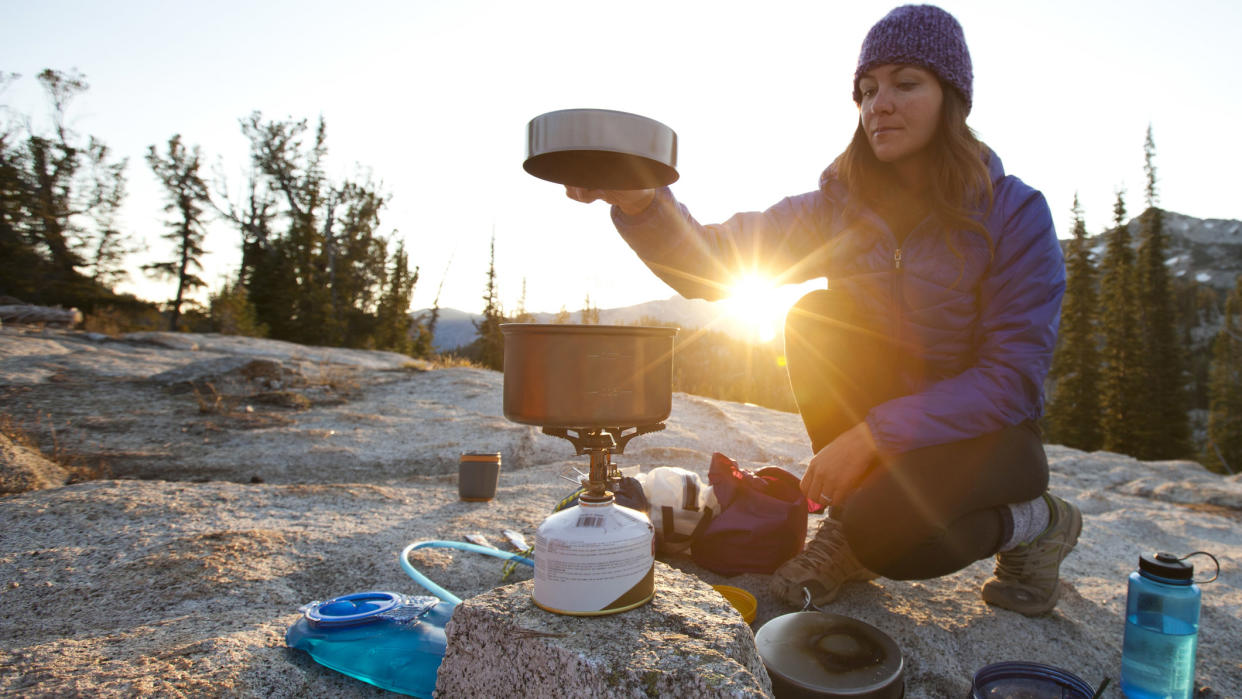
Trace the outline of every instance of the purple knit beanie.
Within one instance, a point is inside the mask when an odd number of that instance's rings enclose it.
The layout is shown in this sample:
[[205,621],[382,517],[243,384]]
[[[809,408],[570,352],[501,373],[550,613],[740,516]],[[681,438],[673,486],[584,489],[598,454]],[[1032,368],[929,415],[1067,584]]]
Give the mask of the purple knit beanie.
[[863,42],[854,78],[853,98],[856,103],[861,103],[861,93],[858,85],[861,75],[879,65],[894,64],[907,64],[919,66],[932,71],[944,82],[956,88],[964,98],[967,114],[971,108],[973,75],[970,57],[961,26],[953,16],[941,8],[930,5],[906,5],[894,9],[872,27]]

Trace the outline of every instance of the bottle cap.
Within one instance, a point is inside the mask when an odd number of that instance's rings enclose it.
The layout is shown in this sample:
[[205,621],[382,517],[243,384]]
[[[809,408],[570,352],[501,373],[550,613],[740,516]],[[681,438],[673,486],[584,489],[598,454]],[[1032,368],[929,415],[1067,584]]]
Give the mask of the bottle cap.
[[1139,564],[1140,572],[1177,582],[1188,584],[1192,581],[1194,570],[1193,565],[1184,562],[1177,555],[1165,552],[1153,554],[1141,554]]

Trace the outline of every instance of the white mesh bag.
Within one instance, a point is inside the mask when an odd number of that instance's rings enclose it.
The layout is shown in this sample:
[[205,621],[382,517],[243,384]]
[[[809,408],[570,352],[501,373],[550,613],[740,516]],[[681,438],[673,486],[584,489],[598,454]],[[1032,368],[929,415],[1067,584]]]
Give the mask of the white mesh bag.
[[690,547],[694,538],[719,510],[712,486],[706,483],[697,473],[677,467],[658,467],[636,476],[650,505],[650,517],[655,529],[657,547],[661,552],[670,553],[684,552]]

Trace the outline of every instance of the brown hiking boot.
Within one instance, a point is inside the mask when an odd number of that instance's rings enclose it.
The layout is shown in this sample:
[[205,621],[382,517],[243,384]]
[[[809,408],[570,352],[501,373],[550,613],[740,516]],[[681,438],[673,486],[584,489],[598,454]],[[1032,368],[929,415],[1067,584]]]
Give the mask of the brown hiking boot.
[[816,534],[803,551],[782,565],[774,572],[770,581],[770,592],[792,605],[801,607],[805,604],[804,587],[810,591],[812,604],[825,605],[835,599],[843,583],[850,581],[864,581],[879,577],[862,566],[852,552],[841,530],[840,521],[826,517],[820,524]]
[[1040,615],[1054,609],[1059,595],[1059,566],[1076,544],[1082,528],[1082,516],[1076,505],[1047,493],[1044,497],[1050,505],[1050,523],[1046,530],[1031,542],[1008,551],[998,553],[994,576],[983,585],[981,595],[985,602],[1029,616]]

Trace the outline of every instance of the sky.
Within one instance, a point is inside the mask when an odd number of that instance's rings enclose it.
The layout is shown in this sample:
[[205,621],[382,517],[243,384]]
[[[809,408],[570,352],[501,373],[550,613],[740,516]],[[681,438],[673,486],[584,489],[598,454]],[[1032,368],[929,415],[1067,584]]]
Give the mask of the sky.
[[[96,136],[129,162],[124,227],[143,243],[125,289],[152,300],[168,300],[174,288],[145,278],[138,265],[173,255],[163,238],[163,197],[143,155],[175,134],[197,146],[235,192],[242,184],[249,149],[238,122],[257,109],[268,119],[326,120],[330,175],[341,180],[368,171],[390,196],[380,229],[402,240],[421,273],[412,307],[442,306],[475,312],[482,310],[490,241],[494,235],[498,291],[505,310],[514,310],[525,283],[528,311],[577,310],[588,295],[595,307],[612,308],[670,297],[674,293],[640,263],[612,228],[606,205],[572,203],[560,187],[524,173],[526,124],[539,113],[583,106],[633,112],[659,120],[678,132],[678,180],[672,190],[702,223],[719,222],[739,211],[762,210],[788,195],[814,190],[821,170],[846,146],[859,116],[850,94],[858,52],[867,30],[897,3],[823,0],[562,2],[265,0],[261,2],[0,0],[5,40],[0,45],[0,71],[22,75],[0,94],[0,105],[39,124],[49,111],[34,75],[45,68],[81,71],[91,88],[70,105],[68,124],[80,134]],[[1110,225],[1117,191],[1123,190],[1132,216],[1144,208],[1143,143],[1149,124],[1154,132],[1160,206],[1199,218],[1242,219],[1236,172],[1242,157],[1242,90],[1238,90],[1242,2],[1114,0],[947,0],[940,4],[962,23],[974,64],[974,106],[968,122],[1013,173],[1045,194],[1061,237],[1069,236],[1072,200],[1077,192],[1093,235]],[[213,286],[234,273],[240,260],[238,232],[215,222],[206,240],[205,277]]]

